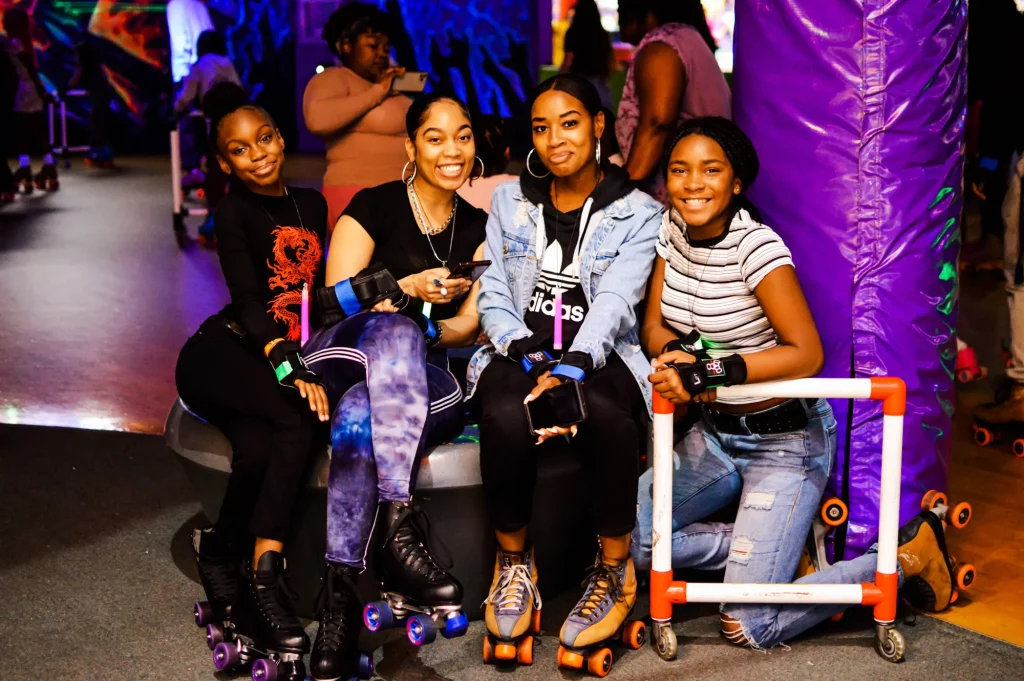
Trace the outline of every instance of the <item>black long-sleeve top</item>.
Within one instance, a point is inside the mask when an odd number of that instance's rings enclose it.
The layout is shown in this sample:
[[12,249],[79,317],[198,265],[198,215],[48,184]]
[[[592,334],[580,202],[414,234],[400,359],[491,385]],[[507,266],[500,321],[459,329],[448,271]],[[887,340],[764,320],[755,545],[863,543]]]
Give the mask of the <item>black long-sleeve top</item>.
[[275,197],[240,191],[228,195],[220,203],[214,216],[218,253],[232,301],[220,313],[243,327],[250,345],[261,352],[266,344],[277,338],[299,341],[301,333],[301,292],[303,283],[308,283],[311,307],[316,288],[324,285],[324,241],[326,234],[327,202],[317,190],[288,186],[286,196]]

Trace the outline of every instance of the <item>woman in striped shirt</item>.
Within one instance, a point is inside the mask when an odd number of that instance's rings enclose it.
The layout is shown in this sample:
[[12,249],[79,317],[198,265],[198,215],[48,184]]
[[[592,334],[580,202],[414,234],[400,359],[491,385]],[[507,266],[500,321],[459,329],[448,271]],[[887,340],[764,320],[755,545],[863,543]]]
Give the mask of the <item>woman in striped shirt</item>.
[[[711,116],[685,122],[668,148],[665,161],[670,208],[663,221],[647,300],[661,302],[648,306],[640,340],[655,359],[651,381],[656,392],[677,404],[697,403],[700,419],[677,446],[673,490],[673,567],[724,571],[726,583],[789,583],[797,574],[798,563],[834,463],[836,424],[830,405],[823,399],[716,398],[716,387],[814,376],[823,366],[823,353],[819,335],[798,281],[789,250],[775,232],[758,221],[756,209],[741,195],[755,179],[760,165],[751,141],[733,122]],[[755,648],[770,648],[843,610],[843,606],[831,604],[774,605],[722,604],[722,632],[730,642]],[[900,531],[901,576],[918,586],[929,609],[943,609],[950,599],[952,582],[940,521],[925,511]],[[873,580],[876,561],[874,547],[865,555],[801,577],[800,583],[859,583]],[[650,470],[640,479],[639,515],[632,546],[637,566],[650,567],[652,507]],[[735,523],[699,522],[707,516],[740,500]]]

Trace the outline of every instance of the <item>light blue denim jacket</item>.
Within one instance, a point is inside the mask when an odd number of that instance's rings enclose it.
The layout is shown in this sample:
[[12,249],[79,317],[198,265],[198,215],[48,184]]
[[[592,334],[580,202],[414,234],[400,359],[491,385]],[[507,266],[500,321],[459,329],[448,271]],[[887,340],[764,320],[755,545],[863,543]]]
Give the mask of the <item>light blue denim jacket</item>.
[[[592,357],[595,370],[603,367],[610,352],[614,349],[635,376],[649,409],[651,401],[650,367],[639,341],[636,307],[643,297],[653,263],[663,207],[646,193],[634,190],[591,215],[580,250],[580,280],[589,309],[569,351],[585,351]],[[506,355],[511,342],[532,335],[524,321],[524,316],[540,275],[539,263],[546,246],[542,207],[532,203],[524,196],[518,179],[501,185],[494,191],[486,231],[485,258],[493,262],[481,279],[481,288],[477,304],[483,329],[490,342],[473,355],[467,373],[467,394],[473,396],[477,380],[496,352]]]

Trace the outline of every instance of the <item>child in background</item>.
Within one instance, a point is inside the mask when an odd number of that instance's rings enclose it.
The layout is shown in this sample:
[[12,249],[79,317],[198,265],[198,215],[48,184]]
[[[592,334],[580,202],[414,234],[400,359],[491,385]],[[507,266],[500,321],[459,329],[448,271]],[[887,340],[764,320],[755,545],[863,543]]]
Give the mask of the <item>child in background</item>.
[[19,156],[19,168],[14,176],[18,190],[25,195],[33,192],[30,153],[43,154],[43,166],[34,179],[35,188],[54,191],[60,187],[53,156],[49,148],[44,107],[52,98],[43,85],[37,68],[31,34],[31,19],[26,11],[16,6],[7,9],[3,16],[4,29],[7,34],[6,53],[18,78],[14,99],[14,122],[16,150]]
[[87,91],[90,101],[89,128],[89,142],[90,148],[86,155],[85,162],[87,167],[113,168],[114,156],[109,144],[109,136],[110,104],[113,97],[113,91],[105,75],[98,54],[89,42],[80,42],[75,47],[77,68],[68,84],[69,90],[80,89]]

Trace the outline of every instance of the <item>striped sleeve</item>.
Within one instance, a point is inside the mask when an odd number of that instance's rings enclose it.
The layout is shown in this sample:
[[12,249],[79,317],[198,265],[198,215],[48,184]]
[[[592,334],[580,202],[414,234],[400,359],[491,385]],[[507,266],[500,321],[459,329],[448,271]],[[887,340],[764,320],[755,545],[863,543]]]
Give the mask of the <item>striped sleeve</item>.
[[738,257],[741,273],[744,281],[752,292],[768,274],[775,269],[786,265],[793,266],[791,252],[778,235],[768,227],[759,226],[749,230],[742,238],[738,245]]
[[672,248],[669,238],[668,231],[670,228],[670,223],[667,211],[663,216],[656,246],[656,251],[659,256],[669,262]]

